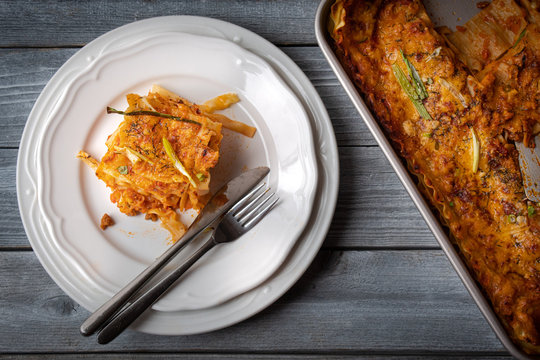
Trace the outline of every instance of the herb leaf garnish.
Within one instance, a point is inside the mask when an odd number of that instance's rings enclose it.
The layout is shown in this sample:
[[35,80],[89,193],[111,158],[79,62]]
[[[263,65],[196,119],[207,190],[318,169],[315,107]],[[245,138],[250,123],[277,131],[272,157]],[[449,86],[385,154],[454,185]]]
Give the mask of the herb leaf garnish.
[[107,113],[111,115],[111,113],[124,115],[129,116],[136,116],[141,115],[154,116],[166,118],[174,120],[179,121],[200,125],[202,124],[196,121],[175,116],[169,114],[161,113],[156,111],[144,110],[139,110],[128,112],[118,110],[111,107],[107,107]]
[[415,68],[406,58],[402,51],[400,50],[404,61],[411,77],[411,81],[406,75],[397,63],[392,64],[392,70],[398,82],[409,98],[422,118],[432,120],[432,118],[423,104],[422,100],[428,97],[427,91]]

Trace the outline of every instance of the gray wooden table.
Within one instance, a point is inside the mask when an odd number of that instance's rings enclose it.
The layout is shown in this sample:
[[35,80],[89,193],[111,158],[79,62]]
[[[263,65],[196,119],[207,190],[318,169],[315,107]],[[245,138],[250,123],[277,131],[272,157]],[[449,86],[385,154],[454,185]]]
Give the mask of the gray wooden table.
[[[45,356],[60,358],[166,358],[176,356],[199,358],[250,358],[352,357],[385,359],[397,357],[418,358],[501,358],[509,356],[487,324],[447,260],[324,59],[314,38],[314,20],[318,0],[233,1],[178,1],[174,0],[138,1],[6,1],[0,3],[0,207],[4,211],[0,221],[0,356],[30,358]],[[93,338],[82,338],[77,329],[88,313],[60,290],[42,268],[27,240],[19,215],[15,184],[16,163],[19,141],[28,115],[41,90],[59,67],[82,46],[103,33],[124,24],[150,17],[174,14],[201,15],[229,21],[258,33],[283,49],[305,72],[317,89],[329,112],[338,141],[341,170],[339,198],[335,217],[322,249],[305,275],[287,294],[261,313],[235,326],[207,334],[181,337],[154,336],[128,331],[107,346],[98,345]]]

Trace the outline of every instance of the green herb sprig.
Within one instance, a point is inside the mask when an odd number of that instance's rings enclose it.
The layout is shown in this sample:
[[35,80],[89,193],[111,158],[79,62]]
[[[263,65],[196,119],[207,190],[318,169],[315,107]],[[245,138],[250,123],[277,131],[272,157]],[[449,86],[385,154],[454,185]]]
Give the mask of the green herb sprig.
[[479,141],[475,131],[474,128],[471,128],[471,131],[473,143],[473,159],[472,170],[474,174],[478,171],[480,152],[480,141]]
[[124,166],[120,166],[117,168],[118,172],[124,175],[128,174],[129,171],[127,166],[123,165]]
[[420,98],[420,99],[424,99],[428,97],[428,94],[426,89],[417,71],[410,61],[408,60],[402,50],[400,48],[400,52],[402,56],[402,58],[408,70],[410,78],[411,78],[413,86],[414,86],[416,91]]
[[512,47],[513,48],[515,48],[519,43],[522,39],[526,33],[526,28],[524,28],[519,35],[514,44]]
[[392,64],[392,70],[398,82],[409,98],[422,118],[432,120],[432,118],[423,104],[422,100],[428,97],[427,91],[418,73],[410,61],[405,56],[401,49],[400,51],[403,59],[407,67],[411,80],[404,73],[397,63]]
[[193,124],[202,125],[202,124],[196,121],[180,117],[154,111],[145,110],[141,110],[126,112],[115,109],[111,107],[107,107],[107,114],[111,114],[111,113],[124,115],[127,116],[136,116],[141,115],[154,116],[161,117]]
[[191,185],[195,188],[197,188],[197,184],[196,183],[190,175],[187,170],[181,162],[174,150],[171,143],[168,141],[166,137],[163,137],[162,140],[163,145],[166,152],[168,156],[173,163],[176,168],[180,171],[180,173],[187,177]]

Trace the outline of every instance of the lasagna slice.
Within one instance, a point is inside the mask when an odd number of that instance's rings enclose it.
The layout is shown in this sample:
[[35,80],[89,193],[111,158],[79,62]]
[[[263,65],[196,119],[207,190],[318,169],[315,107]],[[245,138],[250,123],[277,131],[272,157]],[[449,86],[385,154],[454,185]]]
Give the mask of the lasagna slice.
[[[210,170],[217,164],[222,136],[222,123],[216,119],[211,107],[194,104],[158,86],[154,86],[147,96],[132,94],[127,95],[128,108],[124,111],[108,108],[109,113],[124,114],[124,119],[106,141],[107,151],[99,162],[84,151],[80,151],[77,157],[94,169],[97,177],[103,181],[112,191],[109,199],[118,206],[120,211],[130,216],[142,213],[146,214],[147,219],[160,219],[163,227],[171,233],[173,241],[177,240],[186,232],[186,227],[180,220],[177,210],[193,209],[199,211],[208,202],[209,194]],[[235,93],[218,97],[221,108],[229,106],[239,100]]]

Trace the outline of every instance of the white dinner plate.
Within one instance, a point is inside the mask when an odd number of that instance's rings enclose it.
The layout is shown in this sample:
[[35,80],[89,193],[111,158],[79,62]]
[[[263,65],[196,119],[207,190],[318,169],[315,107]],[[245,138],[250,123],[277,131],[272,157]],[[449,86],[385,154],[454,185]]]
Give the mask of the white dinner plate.
[[[237,92],[242,100],[224,113],[258,128],[255,138],[249,139],[225,130],[221,161],[213,173],[213,185],[218,185],[247,168],[263,165],[271,166],[268,182],[281,198],[277,206],[256,228],[234,243],[217,248],[200,261],[181,282],[155,305],[137,325],[140,330],[154,333],[181,334],[212,330],[238,321],[263,308],[280,295],[301,275],[322,243],[332,215],[337,191],[337,151],[328,118],[316,93],[300,71],[284,54],[264,40],[246,30],[224,22],[202,18],[178,16],[152,19],[130,24],[105,34],[79,51],[53,77],[38,99],[29,117],[22,139],[18,162],[17,183],[20,210],[29,239],[42,264],[61,288],[76,301],[89,310],[95,309],[163,252],[168,244],[167,232],[142,218],[122,215],[108,199],[109,190],[93,174],[73,157],[82,148],[99,158],[106,150],[104,141],[121,120],[121,116],[103,114],[106,106],[125,108],[124,94],[131,92],[145,94],[153,83],[157,83],[195,102],[201,102],[225,92]],[[275,291],[269,291],[266,284],[278,278],[307,239],[310,257],[302,258],[288,281]],[[112,214],[117,224],[103,232],[98,227],[100,216],[106,212]],[[261,291],[268,296],[252,310],[253,297]],[[321,146],[332,163],[321,170]],[[311,224],[321,211],[328,216],[319,224]],[[328,198],[328,204],[312,212],[313,205],[320,206],[321,198]],[[291,70],[294,74],[285,84],[281,77]],[[305,228],[307,223],[321,229],[311,235],[312,228]],[[326,134],[311,134],[312,125],[319,133],[323,127]],[[322,187],[328,187],[323,195],[317,192]],[[253,54],[267,55],[266,61]],[[318,142],[316,154],[313,140]]]

